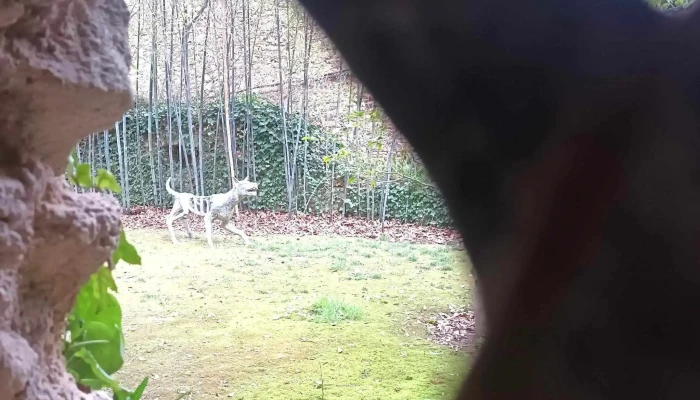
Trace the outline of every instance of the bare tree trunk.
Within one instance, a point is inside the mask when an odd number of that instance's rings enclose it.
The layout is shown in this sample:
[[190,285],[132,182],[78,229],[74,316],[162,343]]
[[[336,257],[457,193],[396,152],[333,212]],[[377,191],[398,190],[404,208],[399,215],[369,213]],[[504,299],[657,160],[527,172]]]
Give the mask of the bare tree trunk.
[[108,131],[103,131],[104,152],[106,164],[106,169],[111,172],[111,162],[109,148]]
[[191,157],[191,164],[195,187],[194,188],[195,193],[201,194],[197,164],[194,135],[194,130],[192,120],[191,102],[190,85],[191,87],[189,70],[188,31],[184,32],[182,44],[182,54],[181,67],[184,71],[184,79],[185,104],[187,115],[187,123],[189,138]]
[[252,98],[253,56],[257,38],[260,23],[263,18],[261,17],[266,2],[259,2],[259,7],[257,11],[258,18],[256,22],[255,31],[251,27],[250,0],[245,0],[245,10],[246,16],[244,26],[246,30],[244,38],[246,56],[245,87],[247,109],[246,116],[246,134],[245,147],[243,153],[248,161],[246,165],[246,175],[251,177],[251,179],[256,180],[255,134],[250,111],[252,107]]
[[115,129],[117,148],[118,154],[119,170],[120,184],[123,188],[125,182],[124,169],[124,163],[123,158],[124,160],[122,149],[121,141],[121,137],[119,122],[118,120],[115,124]]
[[199,167],[201,187],[202,191],[201,192],[203,196],[205,194],[203,156],[204,151],[203,140],[203,126],[202,113],[205,105],[204,94],[204,89],[206,70],[207,42],[208,42],[209,30],[211,11],[211,7],[208,7],[205,32],[203,56],[202,61],[202,70],[200,90],[200,100],[198,116],[199,138]]
[[255,180],[255,148],[254,135],[251,110],[252,106],[252,75],[253,71],[252,60],[253,48],[254,44],[251,43],[251,36],[253,36],[250,25],[251,18],[250,11],[250,0],[244,0],[244,19],[243,23],[244,57],[244,81],[246,106],[245,121],[245,145],[243,150],[244,158],[248,161],[245,165],[246,175]]
[[[157,44],[155,25],[156,17],[156,11],[154,6],[151,10],[152,16],[152,25],[151,60],[150,73],[149,96],[148,134],[148,141],[149,161],[151,173],[151,184],[153,195],[153,200],[155,204],[160,204],[158,197],[156,182],[156,178],[155,163],[153,151],[153,131],[152,127],[154,111],[154,97],[156,96],[155,89],[155,71],[156,67],[155,63]],[[154,0],[153,5],[156,4]]]
[[217,161],[218,138],[219,136],[219,126],[220,120],[222,116],[221,113],[221,109],[219,109],[217,113],[216,126],[214,133],[213,161],[212,182],[212,189],[213,193],[217,193],[217,177],[216,172],[218,162]]
[[122,129],[123,143],[124,155],[123,153],[124,161],[124,185],[122,189],[122,194],[125,204],[126,208],[130,208],[130,184],[129,177],[128,154],[128,142],[127,138],[128,134],[126,120],[126,113],[122,117]]
[[[335,114],[336,125],[339,129],[340,125],[340,109],[341,87],[342,89],[340,75],[341,77],[343,63],[342,60],[342,56],[338,54],[339,65],[338,66],[338,73],[336,107],[336,116]],[[335,177],[335,160],[331,160],[330,192],[330,221],[333,222],[334,210],[334,199]],[[335,151],[335,144],[333,144],[333,148]]]
[[96,164],[95,166],[94,147],[93,141],[94,137],[94,134],[90,134],[87,138],[88,148],[88,156],[91,172],[91,176],[95,176],[95,170]]
[[[356,164],[356,168],[357,196],[357,202],[356,211],[358,218],[360,215],[360,200],[361,182],[360,175],[361,173],[360,168],[360,164],[359,159]],[[358,114],[362,109],[362,104],[364,91],[364,87],[358,80],[358,90],[356,104],[356,110]],[[358,122],[355,122],[353,129],[353,141],[357,143]],[[359,154],[359,150],[354,152],[356,157]]]
[[[171,21],[169,37],[169,54],[165,62],[166,66],[165,70],[166,78],[166,99],[167,115],[168,145],[169,169],[170,177],[174,179],[174,166],[173,143],[172,110],[172,71],[174,40],[175,10],[175,4],[174,0],[171,4]],[[163,0],[163,28],[164,34],[167,30],[167,26],[165,12],[165,0]]]
[[[373,183],[371,183],[373,177],[375,173],[375,167],[374,160],[372,152],[370,145],[367,148],[367,158],[371,164],[370,163],[371,174],[373,175],[369,177],[366,182],[366,215],[368,219],[373,220],[374,218],[374,192]],[[376,121],[373,116],[371,126],[371,137],[374,139],[376,136]],[[372,115],[376,114],[376,103],[372,110]]]
[[288,207],[288,214],[291,216],[293,212],[293,188],[294,190],[293,174],[291,165],[292,163],[289,146],[288,139],[287,125],[285,109],[283,88],[284,82],[283,77],[281,43],[281,31],[279,9],[279,0],[275,0],[275,12],[277,43],[278,66],[279,88],[279,97],[280,111],[282,123],[283,149],[285,172],[285,177],[287,193]]
[[335,163],[333,160],[331,164],[330,186],[330,221],[333,222],[335,208],[334,210],[334,201],[335,177]]
[[182,129],[182,112],[181,108],[183,88],[185,79],[184,76],[184,71],[181,67],[180,72],[180,87],[177,105],[177,109],[178,139],[178,151],[180,166],[180,185],[179,190],[183,192],[184,182],[182,167],[183,163],[185,164],[186,170],[189,176],[189,183],[187,186],[187,190],[193,190],[192,185],[192,179],[189,161],[184,143],[184,137]]
[[[229,72],[231,69],[228,54],[228,50],[230,45],[232,55],[231,56],[231,60],[233,60],[233,53],[235,46],[235,41],[233,35],[230,35],[227,26],[224,33],[224,47],[223,56],[224,74],[223,72],[224,80],[223,88],[224,90],[224,107],[225,125],[226,153],[229,166],[229,175],[231,188],[236,184],[235,163],[236,163],[232,147],[232,136],[236,133],[232,132],[231,121],[231,113],[230,102],[231,98],[229,82]],[[231,13],[233,12],[227,1],[226,2],[227,13]]]
[[287,40],[286,46],[287,54],[288,77],[287,82],[288,86],[287,107],[287,112],[292,113],[292,82],[294,71],[294,64],[296,48],[296,41],[298,29],[298,22],[294,25],[296,25],[292,33],[290,10],[291,9],[289,0],[286,0],[286,14],[287,28],[286,26]]
[[136,135],[137,144],[136,147],[136,165],[137,175],[139,178],[139,192],[142,204],[146,205],[146,201],[144,192],[143,175],[141,167],[141,140],[139,102],[140,61],[140,48],[141,28],[141,24],[143,12],[141,6],[141,0],[139,0],[139,6],[137,28],[137,43],[136,62],[136,66],[135,109]]
[[[347,213],[348,194],[349,178],[349,164],[346,160],[344,171],[343,193],[342,212],[342,217],[346,217]],[[353,86],[351,81],[348,97],[348,108],[347,113],[350,114],[352,105]],[[345,141],[346,143],[350,143],[349,135],[346,130]]]
[[[242,154],[241,175],[250,176],[250,157],[253,144],[250,139],[251,125],[250,127],[251,103],[251,83],[250,78],[252,73],[251,68],[250,38],[251,34],[250,29],[250,0],[242,0],[242,8],[241,23],[242,28],[243,54],[243,77],[245,112],[243,127],[244,134],[242,142],[240,144],[240,154]],[[236,137],[234,134],[232,144],[234,153],[238,155],[239,152]],[[236,161],[236,170],[238,171],[238,164]],[[232,31],[233,36],[235,37],[235,31]],[[234,122],[234,133],[235,131],[235,120]],[[235,23],[231,24],[235,27]]]
[[382,201],[380,213],[381,230],[383,233],[385,224],[387,202],[389,194],[390,186],[390,180],[392,167],[392,163],[395,150],[397,142],[397,137],[396,134],[392,140],[388,156],[387,155],[386,169],[385,180],[383,184],[382,198],[381,201]]
[[[308,14],[304,10],[304,45],[303,68],[303,84],[302,107],[304,130],[304,137],[308,137],[308,118],[309,98],[308,94],[309,84],[309,67],[313,30],[313,26]],[[304,141],[303,180],[303,185],[304,213],[308,212],[307,207],[308,203],[307,196],[307,188],[309,171],[308,168],[308,138]]]
[[[162,157],[162,141],[160,133],[160,120],[158,90],[158,48],[157,46],[158,42],[156,38],[154,49],[155,52],[153,58],[154,63],[153,86],[154,98],[153,98],[155,114],[154,115],[154,123],[156,138],[156,155],[157,179],[154,183],[158,194],[157,204],[162,205],[164,204],[161,187],[161,182],[163,182]],[[157,37],[157,17],[158,9],[156,0],[154,0],[154,14],[152,24],[153,22],[154,37]]]

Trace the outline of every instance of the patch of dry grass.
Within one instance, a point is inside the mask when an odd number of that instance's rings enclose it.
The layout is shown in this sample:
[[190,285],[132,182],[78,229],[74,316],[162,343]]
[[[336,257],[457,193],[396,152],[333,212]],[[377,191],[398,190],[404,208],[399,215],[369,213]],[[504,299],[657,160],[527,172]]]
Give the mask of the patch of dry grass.
[[[462,305],[469,303],[467,270],[460,265],[465,259],[464,254],[446,246],[405,244],[349,238],[272,236],[253,238],[253,245],[245,248],[238,237],[217,235],[215,250],[208,249],[200,231],[193,240],[183,239],[177,247],[170,242],[166,231],[130,230],[128,235],[143,257],[143,267],[120,265],[115,274],[123,309],[126,344],[126,363],[119,375],[126,385],[135,386],[145,374],[151,376],[145,399],[208,398],[267,399],[447,399],[452,397],[464,371],[465,356],[427,341],[422,318],[446,308],[449,304]],[[361,309],[360,318],[318,323],[312,313],[312,306],[325,298]]]

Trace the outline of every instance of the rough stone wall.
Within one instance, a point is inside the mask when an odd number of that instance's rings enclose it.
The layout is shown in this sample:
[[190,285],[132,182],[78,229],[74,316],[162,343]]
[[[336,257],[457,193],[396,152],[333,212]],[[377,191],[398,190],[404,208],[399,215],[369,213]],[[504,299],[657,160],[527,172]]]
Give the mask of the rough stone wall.
[[77,141],[91,132],[107,128],[130,107],[132,100],[128,77],[130,58],[127,38],[128,10],[122,0],[0,0],[0,99],[3,111],[0,117],[0,399],[47,399],[108,398],[102,393],[85,394],[79,391],[73,379],[66,371],[61,349],[61,340],[66,316],[80,287],[107,258],[117,244],[120,227],[120,207],[113,198],[93,193],[77,194],[66,185],[62,175],[70,151]]

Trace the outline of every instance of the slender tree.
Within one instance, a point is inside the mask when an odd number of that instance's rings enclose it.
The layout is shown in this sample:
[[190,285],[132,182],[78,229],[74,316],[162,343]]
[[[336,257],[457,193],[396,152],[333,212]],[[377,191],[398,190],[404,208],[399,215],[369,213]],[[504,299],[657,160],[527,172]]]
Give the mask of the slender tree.
[[[184,165],[189,177],[189,183],[187,187],[194,189],[192,185],[192,173],[190,169],[189,159],[185,148],[183,131],[182,129],[183,125],[182,120],[182,111],[181,107],[185,81],[184,74],[185,73],[184,68],[180,68],[180,86],[176,112],[178,131],[178,153],[180,168],[180,191],[183,191],[185,186],[183,182],[184,178],[182,169],[183,161],[184,159]],[[182,43],[183,32],[180,30],[180,39]]]
[[106,169],[110,171],[111,171],[111,165],[109,139],[108,131],[104,130],[106,131],[103,131],[104,153],[106,164]]
[[[359,145],[355,149],[355,153],[356,163],[355,161],[356,173],[357,195],[356,213],[359,217],[360,213],[360,203],[361,181],[361,163],[358,156],[360,154]],[[364,87],[358,80],[358,88],[356,104],[356,115],[359,116],[362,110],[362,104],[364,91]],[[358,127],[359,123],[355,123],[353,127],[353,140],[356,145],[359,140],[358,135]]]
[[[125,180],[124,157],[122,149],[121,138],[121,134],[119,120],[115,124],[115,131],[117,147],[119,170],[120,186],[123,187]],[[124,198],[122,195],[122,203],[124,203]]]
[[91,174],[93,177],[95,173],[96,161],[96,160],[94,152],[94,132],[87,137],[88,149],[88,158],[91,170]]
[[303,67],[303,82],[302,105],[302,110],[304,129],[304,147],[303,170],[303,185],[304,213],[308,212],[307,208],[308,204],[307,193],[308,177],[309,173],[308,164],[308,148],[310,139],[308,131],[309,105],[309,67],[311,51],[311,46],[313,35],[313,26],[309,17],[304,9],[304,44]]
[[221,107],[217,111],[216,126],[214,132],[213,158],[212,179],[212,190],[214,193],[218,193],[217,190],[217,163],[218,165],[217,158],[218,143],[219,131],[219,124],[222,118]]
[[[342,67],[343,65],[342,58],[338,52],[338,58],[339,62],[338,69],[337,88],[337,92],[335,112],[335,123],[336,127],[340,128],[340,103],[342,88],[341,84],[342,80]],[[336,162],[333,156],[331,159],[330,190],[330,202],[329,206],[330,210],[330,218],[331,222],[333,221],[334,211],[335,213],[334,200],[335,176],[335,170]],[[334,152],[336,147],[333,147]]]
[[156,181],[156,170],[154,157],[153,140],[153,117],[155,112],[154,103],[156,95],[155,91],[156,87],[155,83],[157,66],[156,62],[157,40],[155,27],[156,17],[155,0],[152,2],[151,13],[152,20],[151,31],[151,60],[149,86],[149,109],[147,131],[148,129],[148,143],[149,161],[151,176],[151,187],[153,195],[153,202],[156,204],[160,204],[158,196]]
[[391,144],[389,152],[387,156],[386,165],[386,172],[384,182],[383,181],[382,201],[380,213],[381,230],[384,231],[387,203],[390,187],[390,179],[392,171],[392,162],[397,143],[398,136],[394,135]]
[[[232,186],[236,184],[235,163],[234,155],[232,147],[232,136],[235,134],[232,132],[231,121],[232,121],[230,104],[231,94],[230,78],[229,73],[232,68],[229,58],[229,48],[231,51],[231,61],[233,58],[234,44],[234,36],[230,34],[229,29],[225,27],[224,32],[224,51],[222,51],[224,69],[223,73],[224,81],[223,87],[224,95],[225,134],[227,157],[229,168],[229,173],[230,183]],[[225,0],[227,14],[232,15],[233,11],[227,0]]]
[[199,98],[200,100],[198,116],[199,140],[199,167],[201,187],[202,189],[201,193],[204,194],[204,176],[203,169],[204,171],[203,156],[204,150],[203,139],[203,123],[202,114],[204,107],[204,91],[206,71],[207,47],[210,25],[211,7],[207,7],[207,13],[206,26],[205,31],[204,46],[202,61],[202,69],[200,91]]
[[122,134],[123,144],[122,146],[124,150],[123,158],[124,176],[124,182],[122,190],[122,194],[126,208],[130,208],[130,190],[128,154],[127,126],[126,119],[127,121],[126,114],[123,114],[122,119]]
[[142,19],[143,13],[141,0],[139,0],[138,7],[137,35],[136,58],[136,68],[135,95],[136,99],[135,106],[136,143],[136,169],[139,180],[139,193],[142,204],[146,204],[145,193],[144,195],[143,173],[141,166],[141,151],[140,108],[139,88],[140,74],[140,51]]
[[184,70],[185,86],[185,105],[187,114],[188,134],[189,139],[192,165],[192,173],[194,177],[195,189],[196,193],[202,194],[203,192],[197,165],[197,160],[195,146],[195,137],[193,123],[191,93],[191,88],[189,64],[189,36],[191,33],[194,25],[207,9],[209,4],[209,0],[205,0],[201,7],[197,12],[186,24],[183,29],[182,52],[182,59],[181,66]]
[[289,145],[287,126],[287,122],[284,99],[284,86],[282,62],[282,54],[281,31],[279,9],[279,0],[275,0],[275,14],[276,26],[277,44],[278,66],[279,88],[279,101],[282,126],[282,135],[285,177],[288,205],[288,213],[290,216],[293,212],[293,202],[294,198],[293,193],[293,174],[291,168],[291,157]]
[[[167,120],[169,169],[170,177],[174,177],[173,137],[172,116],[172,68],[173,60],[174,38],[175,12],[175,2],[171,1],[169,39],[169,47],[168,56],[165,60],[165,75],[166,97]],[[165,0],[163,0],[163,29],[164,35],[167,30],[166,15],[166,5]]]
[[[252,99],[253,53],[251,43],[251,38],[254,34],[251,30],[251,25],[250,0],[243,0],[243,10],[244,16],[242,25],[243,29],[243,44],[244,64],[243,68],[244,74],[243,79],[245,91],[245,109],[244,138],[242,147],[242,167],[245,171],[246,176],[254,176],[255,172],[254,163],[254,141],[252,138],[253,133],[252,118]],[[238,149],[234,135],[234,151],[238,154]]]

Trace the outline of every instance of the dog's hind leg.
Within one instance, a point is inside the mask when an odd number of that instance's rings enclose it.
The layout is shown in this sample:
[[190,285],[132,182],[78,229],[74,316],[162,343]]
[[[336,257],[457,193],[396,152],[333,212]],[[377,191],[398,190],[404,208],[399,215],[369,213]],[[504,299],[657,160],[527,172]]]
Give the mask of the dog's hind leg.
[[191,214],[188,214],[185,220],[186,224],[186,231],[188,235],[188,236],[191,240],[193,237],[193,235],[191,229]]
[[222,225],[226,230],[234,234],[241,236],[247,246],[250,244],[249,240],[244,231],[237,228],[229,221],[231,220],[226,220]]
[[214,247],[212,236],[212,216],[210,213],[206,213],[204,217],[204,221],[206,234],[208,243],[211,248],[215,248]]
[[170,234],[172,242],[176,245],[177,241],[173,227],[173,222],[178,219],[189,213],[182,206],[179,200],[175,200],[173,207],[171,211],[167,217],[166,215],[166,224]]

